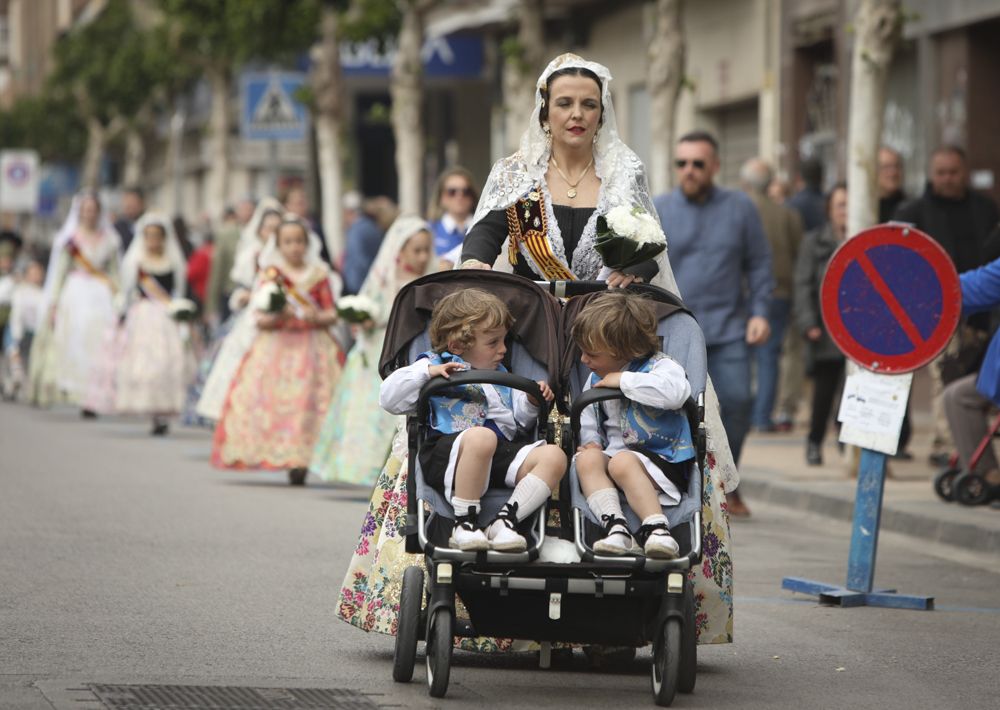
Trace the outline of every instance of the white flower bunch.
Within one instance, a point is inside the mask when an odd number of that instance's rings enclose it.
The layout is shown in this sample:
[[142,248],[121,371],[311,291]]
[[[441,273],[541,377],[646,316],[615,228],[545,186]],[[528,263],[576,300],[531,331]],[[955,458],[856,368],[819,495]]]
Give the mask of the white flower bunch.
[[666,242],[665,236],[656,219],[646,211],[638,207],[632,208],[624,205],[620,205],[609,210],[605,216],[609,228],[617,235],[640,244],[661,244]]
[[267,313],[276,313],[283,310],[286,301],[284,292],[280,285],[274,281],[268,281],[254,291],[250,304],[255,310]]
[[362,323],[367,320],[374,320],[379,308],[377,303],[372,299],[363,295],[352,295],[339,298],[336,305],[337,307],[338,315],[347,322],[356,323]]
[[167,307],[170,317],[179,321],[186,321],[193,320],[197,313],[197,305],[189,299],[185,298],[177,298],[170,301]]

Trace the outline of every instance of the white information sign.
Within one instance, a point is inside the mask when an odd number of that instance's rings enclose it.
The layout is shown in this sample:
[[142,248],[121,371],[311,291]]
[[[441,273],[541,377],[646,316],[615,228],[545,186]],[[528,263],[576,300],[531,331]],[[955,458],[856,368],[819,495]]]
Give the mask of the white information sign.
[[839,441],[894,456],[897,451],[899,435],[914,374],[890,375],[878,374],[859,367],[848,360],[846,378],[838,418],[842,424]]
[[29,150],[2,150],[0,154],[0,210],[14,212],[26,212],[33,213],[37,210],[39,194],[39,158],[37,152]]

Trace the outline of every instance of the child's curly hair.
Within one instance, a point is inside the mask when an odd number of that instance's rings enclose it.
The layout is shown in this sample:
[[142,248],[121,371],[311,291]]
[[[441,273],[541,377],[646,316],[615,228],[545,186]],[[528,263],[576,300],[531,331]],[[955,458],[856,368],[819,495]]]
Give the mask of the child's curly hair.
[[657,333],[657,319],[653,303],[643,296],[622,290],[613,290],[596,297],[583,308],[572,326],[572,337],[582,350],[592,353],[607,352],[617,359],[630,360],[650,355],[660,349],[660,339]]
[[501,327],[509,330],[514,320],[506,305],[497,297],[482,290],[473,288],[456,291],[442,298],[434,307],[430,325],[430,337],[433,350],[440,353],[447,350],[450,342],[457,342],[463,347],[471,346],[475,341],[474,329],[491,329]]

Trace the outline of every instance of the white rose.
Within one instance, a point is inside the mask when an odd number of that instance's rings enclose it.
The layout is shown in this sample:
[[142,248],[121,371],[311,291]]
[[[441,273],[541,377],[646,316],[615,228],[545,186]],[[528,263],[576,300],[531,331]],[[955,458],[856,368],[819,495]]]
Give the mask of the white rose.
[[665,236],[657,220],[648,213],[643,212],[637,216],[638,228],[634,237],[635,241],[641,244],[653,243],[660,244],[665,242]]
[[264,284],[254,292],[251,301],[251,305],[255,310],[266,312],[270,309],[272,299],[272,295],[277,293],[280,290],[277,284],[273,282],[269,282]]
[[613,232],[620,236],[628,238],[635,234],[639,227],[639,223],[636,217],[632,212],[630,207],[621,205],[611,209],[605,216],[609,227]]

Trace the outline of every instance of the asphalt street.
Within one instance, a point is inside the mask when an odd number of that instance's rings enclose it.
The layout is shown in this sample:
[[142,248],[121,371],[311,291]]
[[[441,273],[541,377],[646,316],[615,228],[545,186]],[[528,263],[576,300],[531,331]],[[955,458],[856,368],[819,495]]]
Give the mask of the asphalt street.
[[[0,404],[0,709],[101,708],[87,688],[92,684],[226,685],[259,688],[323,688],[357,692],[382,707],[649,708],[648,652],[617,672],[591,672],[581,654],[541,672],[533,655],[488,656],[456,652],[448,697],[438,702],[427,697],[422,664],[408,686],[391,682],[392,638],[364,633],[335,619],[336,598],[366,505],[367,490],[311,484],[304,489],[289,488],[284,474],[219,472],[208,466],[209,433],[185,428],[162,440],[149,437],[147,422],[113,419],[82,422],[70,408],[45,411]],[[883,534],[879,553],[878,584],[937,597],[935,612],[828,608],[780,589],[780,578],[790,575],[841,583],[845,574],[849,527],[843,522],[760,504],[754,507],[754,518],[735,524],[736,644],[701,648],[696,693],[676,699],[677,708],[996,708],[1000,691],[996,660],[1000,654],[1000,563],[896,534]]]

